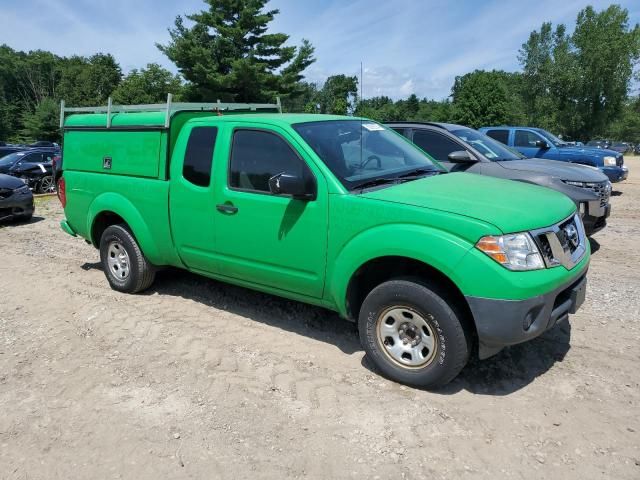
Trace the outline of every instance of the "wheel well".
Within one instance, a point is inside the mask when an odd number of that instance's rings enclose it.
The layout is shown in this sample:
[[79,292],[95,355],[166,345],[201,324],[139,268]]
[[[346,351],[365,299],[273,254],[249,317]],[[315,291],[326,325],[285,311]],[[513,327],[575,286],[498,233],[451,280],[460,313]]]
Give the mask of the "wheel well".
[[351,278],[347,290],[347,310],[349,319],[357,321],[362,304],[367,295],[376,287],[386,281],[404,277],[411,277],[424,281],[431,287],[435,287],[438,294],[449,301],[451,305],[461,317],[463,324],[476,334],[475,325],[471,311],[465,297],[454,282],[439,270],[427,264],[411,258],[396,256],[390,256],[373,259],[362,265]]
[[126,224],[123,218],[116,214],[112,212],[108,211],[103,211],[96,217],[93,223],[91,231],[91,238],[93,245],[97,248],[99,248],[100,240],[102,235],[106,228],[112,225],[121,224]]

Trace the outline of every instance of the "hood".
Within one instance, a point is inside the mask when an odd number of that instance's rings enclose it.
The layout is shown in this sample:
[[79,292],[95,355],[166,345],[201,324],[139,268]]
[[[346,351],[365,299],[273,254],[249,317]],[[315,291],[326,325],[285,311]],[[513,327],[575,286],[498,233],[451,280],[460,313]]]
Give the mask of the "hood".
[[0,188],[4,188],[15,189],[23,186],[26,184],[18,178],[8,175],[0,174]]
[[561,161],[533,158],[535,159],[527,159],[498,162],[502,167],[511,170],[534,172],[551,176],[566,180],[586,182],[604,182],[609,178],[597,168],[588,166]]
[[557,148],[561,153],[569,155],[586,155],[594,157],[601,158],[608,156],[616,157],[620,156],[620,153],[612,150],[607,149],[603,149],[595,147],[589,147],[585,146],[581,147],[575,146],[565,146]]
[[566,196],[551,189],[523,183],[467,173],[452,173],[434,176],[391,186],[364,193],[361,197],[450,212],[459,215],[470,217],[493,224],[504,233],[512,233],[540,228],[552,225],[570,216],[575,210],[575,204]]

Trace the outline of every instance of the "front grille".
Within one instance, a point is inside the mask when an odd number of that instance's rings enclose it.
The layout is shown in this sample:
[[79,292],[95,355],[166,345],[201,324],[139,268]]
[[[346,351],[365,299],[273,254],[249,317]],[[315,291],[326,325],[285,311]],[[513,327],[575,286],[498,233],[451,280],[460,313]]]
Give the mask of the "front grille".
[[600,206],[605,207],[608,203],[610,198],[611,192],[611,187],[609,181],[597,183],[589,183],[585,184],[585,188],[592,191],[597,194],[600,198]]
[[573,268],[582,258],[586,251],[586,236],[582,222],[578,215],[574,215],[550,227],[530,232],[535,241],[542,255],[547,267],[552,267],[562,265],[569,269]]
[[624,158],[622,155],[616,158],[616,164],[618,167],[622,167],[624,164]]
[[13,190],[12,189],[4,188],[0,188],[0,198],[5,199],[9,197],[13,194]]

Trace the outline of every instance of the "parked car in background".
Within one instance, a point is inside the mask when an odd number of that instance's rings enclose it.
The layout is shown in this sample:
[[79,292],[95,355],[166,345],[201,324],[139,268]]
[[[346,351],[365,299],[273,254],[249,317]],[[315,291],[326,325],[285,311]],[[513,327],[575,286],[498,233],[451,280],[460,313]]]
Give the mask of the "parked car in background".
[[620,153],[625,154],[630,152],[630,147],[629,143],[625,142],[613,142],[608,148],[615,151]]
[[32,216],[34,212],[34,207],[33,194],[27,185],[19,179],[8,175],[0,174],[0,221],[4,221],[12,219],[18,219],[29,220]]
[[596,169],[582,165],[543,159],[527,159],[522,155],[480,132],[461,125],[441,123],[390,122],[386,124],[406,137],[452,172],[462,171],[545,186],[563,193],[573,200],[581,213],[587,234],[591,235],[604,228],[611,209],[609,202],[611,191],[611,184],[606,176]]
[[[84,238],[99,248],[103,270],[112,289],[132,294],[151,286],[157,268],[168,264],[227,282],[326,307],[359,324],[359,337],[370,361],[390,379],[431,388],[449,382],[461,371],[473,351],[485,359],[507,346],[535,338],[576,311],[584,301],[590,252],[581,218],[569,198],[548,188],[464,173],[449,174],[430,157],[386,127],[370,120],[344,116],[295,114],[233,114],[225,109],[250,110],[247,105],[217,104],[173,106],[169,103],[138,114],[120,105],[107,114],[74,114],[64,120],[64,169],[61,180],[65,218],[60,225],[66,233]],[[212,109],[225,110],[224,116],[213,115]]]
[[0,160],[0,173],[11,175],[19,178],[32,189],[37,193],[47,193],[55,191],[55,185],[52,173],[52,161],[54,154],[46,150],[30,149],[10,154]]
[[595,148],[606,149],[609,147],[610,143],[608,140],[596,139],[588,141],[586,145],[586,146]]
[[24,147],[15,146],[11,145],[7,145],[5,144],[4,146],[0,146],[0,158],[2,158],[10,154],[18,152],[24,150]]
[[528,158],[538,158],[562,161],[586,165],[598,168],[608,177],[611,182],[618,182],[624,180],[628,177],[628,170],[624,163],[623,154],[612,150],[589,147],[582,147],[572,146],[550,133],[540,128],[526,127],[504,127],[485,127],[478,129],[489,136],[517,150]]

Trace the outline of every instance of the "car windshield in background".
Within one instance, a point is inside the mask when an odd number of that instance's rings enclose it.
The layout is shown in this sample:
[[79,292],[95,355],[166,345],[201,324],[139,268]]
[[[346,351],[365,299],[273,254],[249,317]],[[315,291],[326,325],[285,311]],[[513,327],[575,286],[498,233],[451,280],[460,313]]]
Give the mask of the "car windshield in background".
[[546,131],[538,128],[537,132],[542,135],[555,146],[557,147],[566,146],[571,146],[569,143],[562,140],[549,132]]
[[435,161],[392,130],[372,121],[350,120],[336,120],[296,124],[292,126],[336,176],[346,188],[350,190],[373,184],[378,180],[382,183],[393,183],[394,180],[409,179],[408,174],[424,175],[435,172],[439,173],[444,171]]
[[1,158],[0,159],[0,166],[7,165],[11,165],[25,155],[26,154],[22,152],[18,152],[6,156]]
[[467,128],[462,128],[450,132],[459,138],[469,144],[488,159],[492,161],[503,161],[518,160],[525,157],[510,149],[503,144],[475,130]]

